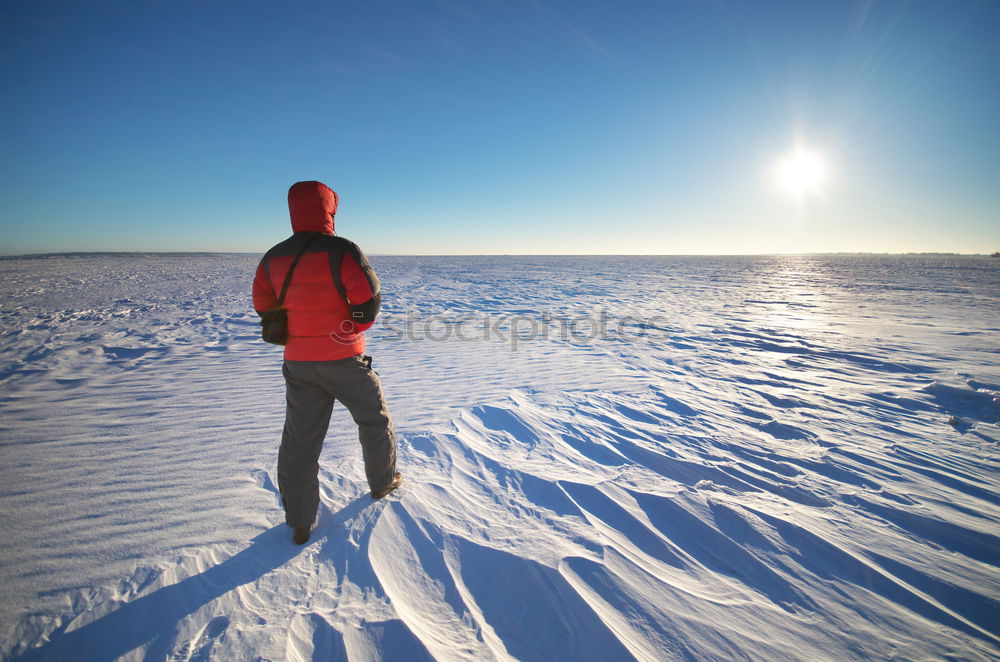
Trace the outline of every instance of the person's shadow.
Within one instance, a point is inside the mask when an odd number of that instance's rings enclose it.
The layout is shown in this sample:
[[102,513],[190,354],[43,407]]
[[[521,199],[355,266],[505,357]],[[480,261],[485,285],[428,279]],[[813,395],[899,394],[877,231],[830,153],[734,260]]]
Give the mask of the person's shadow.
[[[218,597],[239,587],[256,581],[288,561],[304,549],[291,543],[289,528],[283,523],[253,538],[249,546],[225,561],[202,572],[123,605],[114,611],[76,630],[64,632],[65,625],[53,633],[49,642],[12,658],[12,662],[32,662],[44,660],[113,660],[140,646],[147,645],[157,649],[171,646],[177,624],[185,617]],[[372,501],[366,494],[333,515],[335,522],[341,522],[354,516]],[[338,528],[334,525],[324,527],[325,536]],[[172,640],[158,642],[164,635]]]

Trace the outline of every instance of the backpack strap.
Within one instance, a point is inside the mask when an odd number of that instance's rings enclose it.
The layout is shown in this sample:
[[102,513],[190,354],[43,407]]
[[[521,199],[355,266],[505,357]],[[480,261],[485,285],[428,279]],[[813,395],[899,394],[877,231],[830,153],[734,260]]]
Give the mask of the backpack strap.
[[[328,250],[331,275],[335,286],[341,298],[346,304],[354,322],[360,324],[373,323],[380,308],[381,297],[379,280],[364,254],[357,245],[343,237],[336,236],[331,238],[336,240]],[[355,261],[358,267],[367,280],[373,297],[364,303],[350,302],[341,275],[341,270],[345,254],[349,254]]]
[[341,269],[344,255],[347,251],[348,240],[336,235],[332,237],[333,241],[328,242],[327,251],[331,276],[335,287],[340,297],[349,308],[350,305],[341,275]]
[[316,232],[312,234],[295,257],[286,274],[280,294],[277,300],[277,307],[282,308],[286,294],[291,282],[293,273],[299,261],[308,248],[312,243],[321,233]]

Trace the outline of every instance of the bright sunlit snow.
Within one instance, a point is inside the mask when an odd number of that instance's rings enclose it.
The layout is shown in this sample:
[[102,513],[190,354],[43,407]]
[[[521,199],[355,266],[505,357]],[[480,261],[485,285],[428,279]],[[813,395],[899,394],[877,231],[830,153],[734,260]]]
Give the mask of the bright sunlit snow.
[[996,659],[1000,654],[1000,488],[997,481],[1000,410],[1000,260],[968,257],[762,257],[372,258],[385,286],[383,315],[368,339],[399,431],[399,466],[408,479],[397,495],[375,503],[367,495],[354,424],[338,407],[321,461],[322,507],[315,535],[305,548],[292,545],[275,493],[274,469],[283,416],[280,349],[261,342],[248,291],[258,256],[98,256],[1,260],[0,436],[0,657],[9,660],[729,660]]

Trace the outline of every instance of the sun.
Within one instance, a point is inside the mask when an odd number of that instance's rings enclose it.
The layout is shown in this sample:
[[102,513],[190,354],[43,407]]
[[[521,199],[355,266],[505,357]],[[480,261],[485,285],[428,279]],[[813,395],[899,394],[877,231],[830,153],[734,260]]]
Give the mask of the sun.
[[821,194],[828,178],[827,165],[821,153],[813,149],[797,145],[793,150],[782,158],[777,164],[775,170],[775,177],[780,187],[787,192],[799,197]]

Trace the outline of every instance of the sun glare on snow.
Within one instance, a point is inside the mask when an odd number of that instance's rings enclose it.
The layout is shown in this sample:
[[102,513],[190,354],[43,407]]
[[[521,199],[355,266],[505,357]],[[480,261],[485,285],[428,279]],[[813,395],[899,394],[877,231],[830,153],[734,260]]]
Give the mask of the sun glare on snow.
[[779,186],[785,191],[799,197],[821,193],[828,176],[826,161],[820,153],[812,149],[798,146],[780,160],[777,164],[775,170],[775,177]]

